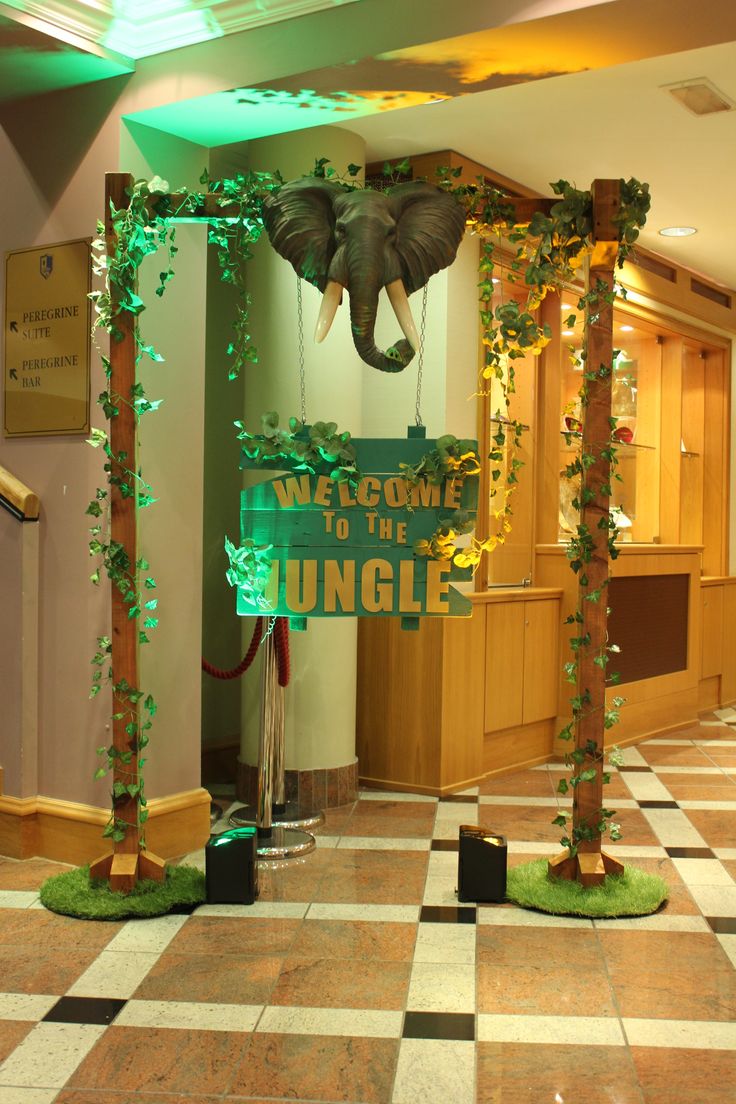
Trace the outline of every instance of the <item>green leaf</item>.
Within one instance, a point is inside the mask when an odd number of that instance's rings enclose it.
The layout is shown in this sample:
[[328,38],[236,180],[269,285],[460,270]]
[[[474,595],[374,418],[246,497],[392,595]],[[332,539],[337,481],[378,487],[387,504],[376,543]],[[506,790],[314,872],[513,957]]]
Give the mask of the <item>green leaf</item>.
[[[99,780],[105,777],[107,773],[107,768],[103,767],[99,767],[94,774],[94,780]],[[107,750],[103,748],[101,753],[98,749],[98,755]]]

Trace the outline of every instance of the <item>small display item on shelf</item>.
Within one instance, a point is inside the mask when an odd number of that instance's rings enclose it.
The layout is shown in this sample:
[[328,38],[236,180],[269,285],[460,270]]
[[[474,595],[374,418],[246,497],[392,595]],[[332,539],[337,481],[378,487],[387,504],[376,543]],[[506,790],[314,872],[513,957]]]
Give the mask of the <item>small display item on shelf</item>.
[[506,896],[507,862],[507,843],[506,838],[485,827],[469,825],[461,825],[459,831],[458,896],[459,901],[492,902],[503,902]]
[[205,848],[206,899],[208,904],[220,903],[237,904],[253,904],[258,895],[257,856],[257,844],[256,827],[236,828],[211,837]]

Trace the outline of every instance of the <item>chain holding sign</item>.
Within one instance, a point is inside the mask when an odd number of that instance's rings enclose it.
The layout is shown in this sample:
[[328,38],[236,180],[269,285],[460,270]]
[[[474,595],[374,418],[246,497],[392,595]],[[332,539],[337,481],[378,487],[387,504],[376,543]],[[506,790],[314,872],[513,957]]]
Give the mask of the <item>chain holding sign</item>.
[[[266,612],[291,618],[292,628],[305,628],[305,617],[401,616],[403,628],[417,628],[421,616],[471,616],[471,602],[450,585],[450,580],[469,579],[472,571],[416,550],[429,547],[433,536],[442,528],[468,531],[476,516],[479,479],[474,475],[449,473],[436,479],[408,480],[401,472],[402,466],[418,466],[436,442],[425,440],[423,427],[409,427],[409,439],[351,440],[356,470],[347,479],[331,458],[312,463],[309,470],[295,470],[241,492],[241,550],[229,546],[231,562],[230,581],[238,587],[237,612],[241,615],[260,615]],[[240,468],[263,470],[264,457],[253,458],[253,449],[244,449]],[[250,573],[238,572],[238,555],[243,565],[245,552],[261,582],[254,587]],[[284,469],[286,458],[274,456],[269,466]]]

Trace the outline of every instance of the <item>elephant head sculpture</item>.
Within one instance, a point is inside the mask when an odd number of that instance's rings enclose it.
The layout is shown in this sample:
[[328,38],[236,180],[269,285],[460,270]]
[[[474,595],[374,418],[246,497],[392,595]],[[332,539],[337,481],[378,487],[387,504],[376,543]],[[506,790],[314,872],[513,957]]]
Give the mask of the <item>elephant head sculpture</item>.
[[[454,197],[425,182],[402,183],[384,192],[367,189],[347,190],[337,183],[313,176],[289,183],[264,200],[263,221],[273,246],[301,276],[324,292],[314,338],[320,343],[328,333],[345,288],[349,291],[351,327],[356,351],[366,363],[382,371],[399,372],[410,362],[420,344],[407,296],[425,285],[431,276],[453,262],[465,229],[465,211]],[[405,337],[384,353],[375,345],[374,330],[379,293],[384,286]]]

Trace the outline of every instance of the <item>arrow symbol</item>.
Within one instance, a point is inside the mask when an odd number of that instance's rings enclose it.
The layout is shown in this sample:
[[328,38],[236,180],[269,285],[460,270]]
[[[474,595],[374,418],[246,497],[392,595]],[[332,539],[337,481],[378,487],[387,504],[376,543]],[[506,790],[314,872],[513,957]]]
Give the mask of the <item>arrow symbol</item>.
[[10,324],[10,330],[13,332],[18,332],[18,326],[17,321],[11,321]]
[[12,367],[9,371],[10,378],[14,380],[18,380],[17,371],[13,368]]

